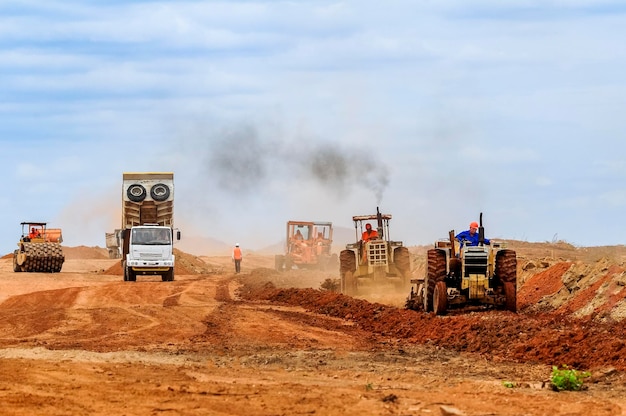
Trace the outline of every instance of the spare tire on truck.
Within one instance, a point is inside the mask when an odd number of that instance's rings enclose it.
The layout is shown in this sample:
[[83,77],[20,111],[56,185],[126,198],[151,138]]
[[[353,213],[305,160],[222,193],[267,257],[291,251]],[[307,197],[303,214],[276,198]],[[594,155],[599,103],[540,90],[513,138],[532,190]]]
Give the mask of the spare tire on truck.
[[130,201],[135,202],[140,202],[144,200],[146,198],[147,194],[145,187],[139,184],[133,184],[128,187],[127,192],[127,196]]
[[165,184],[161,183],[159,183],[152,186],[150,191],[150,195],[153,200],[159,202],[164,201],[168,199],[170,195],[170,191],[169,187]]

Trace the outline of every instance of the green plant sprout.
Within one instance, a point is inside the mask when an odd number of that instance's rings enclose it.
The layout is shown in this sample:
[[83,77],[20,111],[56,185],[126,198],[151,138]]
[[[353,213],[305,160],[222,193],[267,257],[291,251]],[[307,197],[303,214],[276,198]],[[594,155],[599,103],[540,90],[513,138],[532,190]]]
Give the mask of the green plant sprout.
[[553,366],[551,380],[552,388],[557,391],[578,391],[584,388],[583,387],[584,379],[590,376],[591,372],[582,371],[578,371],[574,369],[570,369],[567,365],[562,365],[560,369],[558,366]]

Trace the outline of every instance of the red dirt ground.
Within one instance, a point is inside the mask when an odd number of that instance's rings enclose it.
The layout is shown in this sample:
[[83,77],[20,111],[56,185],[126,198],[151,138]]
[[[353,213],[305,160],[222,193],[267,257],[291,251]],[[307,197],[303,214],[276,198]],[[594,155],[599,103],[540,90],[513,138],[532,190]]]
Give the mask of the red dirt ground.
[[[351,415],[375,414],[496,415],[626,415],[626,339],[623,327],[626,279],[624,253],[619,247],[578,249],[566,244],[510,243],[518,252],[518,312],[480,311],[439,316],[403,309],[404,294],[356,298],[320,289],[322,281],[337,278],[337,273],[300,270],[280,273],[273,270],[273,257],[249,255],[243,264],[243,274],[234,275],[229,257],[195,257],[178,251],[176,282],[161,282],[158,276],[123,283],[118,260],[102,259],[102,248],[67,248],[63,272],[56,274],[12,273],[11,255],[0,260],[0,391],[4,413],[16,415],[203,414],[289,415],[296,414]],[[547,382],[553,364],[592,372],[582,392],[552,392]],[[412,248],[414,274],[423,272],[423,248]]]

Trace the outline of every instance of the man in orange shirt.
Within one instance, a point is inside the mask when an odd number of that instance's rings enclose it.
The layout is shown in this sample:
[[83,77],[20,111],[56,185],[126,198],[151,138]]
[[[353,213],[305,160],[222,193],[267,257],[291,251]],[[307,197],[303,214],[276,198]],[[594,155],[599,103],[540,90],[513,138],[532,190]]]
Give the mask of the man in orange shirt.
[[379,238],[379,236],[377,230],[373,229],[370,223],[366,223],[366,227],[365,225],[366,230],[362,233],[362,261],[364,264],[367,260],[367,252],[366,250],[365,243],[371,240],[374,240]]
[[379,238],[377,230],[373,229],[370,223],[367,223],[365,227],[366,231],[363,232],[362,237],[363,242],[365,242]]
[[40,232],[33,227],[31,228],[31,232],[29,233],[29,237],[32,239],[40,237]]
[[239,243],[236,243],[233,251],[232,258],[235,264],[235,271],[237,274],[240,273],[240,266],[242,259],[242,252],[239,246]]

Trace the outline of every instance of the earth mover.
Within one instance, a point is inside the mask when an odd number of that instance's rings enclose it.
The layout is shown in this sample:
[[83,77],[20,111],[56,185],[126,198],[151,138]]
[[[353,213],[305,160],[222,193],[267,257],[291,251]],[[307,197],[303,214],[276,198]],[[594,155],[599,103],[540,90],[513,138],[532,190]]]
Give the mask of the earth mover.
[[62,233],[61,229],[53,229],[47,228],[47,223],[43,222],[22,222],[22,235],[18,244],[18,249],[14,251],[13,260],[13,272],[40,272],[55,273],[60,272],[65,259],[61,244],[62,242]]
[[332,267],[336,267],[338,263],[338,259],[337,255],[331,253],[333,232],[332,222],[327,222],[288,221],[286,229],[286,241],[285,254],[275,255],[275,267],[277,271],[291,270],[294,266],[301,269],[314,269],[325,270]]
[[[340,252],[340,267],[341,293],[348,295],[371,294],[378,291],[392,289],[396,291],[406,290],[410,284],[410,257],[408,248],[403,246],[403,242],[390,240],[389,223],[392,217],[390,214],[381,214],[377,206],[377,213],[372,215],[353,216],[356,238],[356,243],[347,244],[345,249]],[[362,239],[364,223],[369,225],[369,221],[376,222],[377,238],[365,242]]]
[[427,270],[425,278],[411,280],[412,285],[410,294],[405,306],[409,309],[433,312],[437,315],[441,315],[452,309],[466,310],[496,308],[516,312],[517,308],[516,303],[517,260],[515,251],[506,248],[506,243],[492,240],[485,245],[484,232],[481,213],[479,229],[479,242],[478,246],[462,245],[455,239],[454,229],[449,232],[449,239],[438,240],[432,249],[427,251]]

